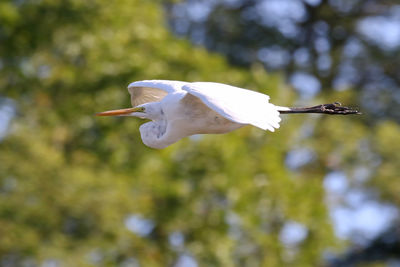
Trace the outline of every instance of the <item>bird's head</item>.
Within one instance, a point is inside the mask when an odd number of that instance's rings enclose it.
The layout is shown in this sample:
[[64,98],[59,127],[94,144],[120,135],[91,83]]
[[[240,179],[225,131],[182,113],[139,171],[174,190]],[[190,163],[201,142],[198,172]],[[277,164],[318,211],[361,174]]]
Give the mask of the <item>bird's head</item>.
[[153,120],[158,118],[163,113],[161,109],[158,104],[159,103],[153,102],[155,103],[148,103],[144,104],[131,108],[112,110],[101,112],[96,114],[96,116],[132,116],[144,119],[148,119]]

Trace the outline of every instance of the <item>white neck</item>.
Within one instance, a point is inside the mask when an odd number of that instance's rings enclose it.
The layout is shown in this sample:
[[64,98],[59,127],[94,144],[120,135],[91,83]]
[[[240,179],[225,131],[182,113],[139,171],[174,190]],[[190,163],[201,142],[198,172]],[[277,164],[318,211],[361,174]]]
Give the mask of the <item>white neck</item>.
[[158,121],[153,121],[142,124],[139,129],[141,134],[142,141],[146,145],[153,148],[160,149],[164,148],[174,143],[186,135],[173,136],[174,131],[168,130],[168,125],[166,120],[156,120]]

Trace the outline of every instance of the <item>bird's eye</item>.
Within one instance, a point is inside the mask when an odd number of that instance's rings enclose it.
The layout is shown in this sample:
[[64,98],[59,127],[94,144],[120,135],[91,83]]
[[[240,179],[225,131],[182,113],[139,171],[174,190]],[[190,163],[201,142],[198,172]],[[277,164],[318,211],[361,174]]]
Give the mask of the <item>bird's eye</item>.
[[134,112],[144,112],[145,110],[145,108],[143,107],[135,107],[133,108]]

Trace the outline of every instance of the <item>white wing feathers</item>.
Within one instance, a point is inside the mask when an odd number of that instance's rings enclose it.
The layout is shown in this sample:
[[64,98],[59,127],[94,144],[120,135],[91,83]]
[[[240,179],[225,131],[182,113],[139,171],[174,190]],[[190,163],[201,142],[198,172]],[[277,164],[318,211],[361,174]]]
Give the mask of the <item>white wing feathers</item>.
[[234,122],[244,124],[250,124],[265,130],[269,130],[273,132],[275,128],[279,128],[279,123],[281,120],[279,116],[279,108],[288,109],[284,107],[279,107],[269,103],[269,96],[257,92],[223,84],[210,82],[193,82],[193,83],[177,81],[163,80],[147,80],[143,81],[139,81],[129,84],[128,89],[131,96],[132,106],[137,106],[144,103],[161,101],[166,95],[183,90],[192,95],[198,98],[211,109],[217,112],[226,118]]
[[244,124],[250,124],[265,130],[269,130],[273,132],[275,128],[279,128],[279,122],[281,121],[278,109],[273,104],[269,103],[269,96],[257,92],[223,84],[208,82],[196,82],[192,83],[187,83],[182,89],[197,97],[209,107],[231,121]]
[[146,80],[144,81],[139,81],[129,84],[128,90],[131,96],[131,102],[133,107],[146,103],[151,102],[157,102],[162,100],[166,95],[177,91],[181,91],[182,86],[188,83],[184,82],[164,80]]

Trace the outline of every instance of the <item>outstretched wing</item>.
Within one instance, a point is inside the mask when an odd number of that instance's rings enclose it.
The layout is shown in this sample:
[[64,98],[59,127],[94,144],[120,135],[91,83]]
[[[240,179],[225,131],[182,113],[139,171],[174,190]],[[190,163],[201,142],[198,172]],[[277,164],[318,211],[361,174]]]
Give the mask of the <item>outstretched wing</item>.
[[179,81],[159,80],[145,80],[143,81],[132,82],[128,87],[128,90],[131,96],[131,102],[133,107],[146,103],[151,102],[158,102],[162,100],[165,96],[169,94],[177,91],[181,91],[183,86],[188,83]]
[[269,96],[257,92],[219,83],[205,82],[195,82],[184,85],[182,89],[199,98],[206,105],[226,118],[237,123],[250,124],[265,130],[274,131],[274,128],[279,128],[279,122],[281,121],[277,107],[269,102]]

